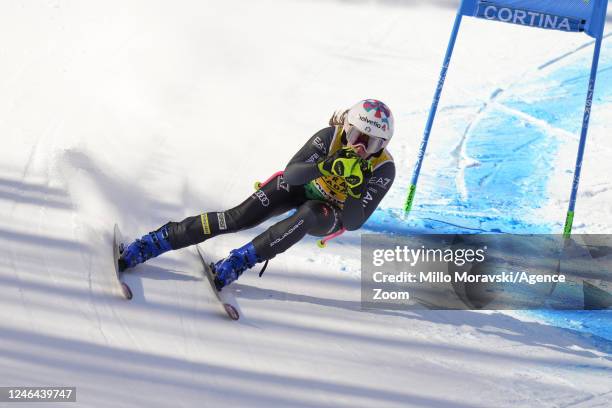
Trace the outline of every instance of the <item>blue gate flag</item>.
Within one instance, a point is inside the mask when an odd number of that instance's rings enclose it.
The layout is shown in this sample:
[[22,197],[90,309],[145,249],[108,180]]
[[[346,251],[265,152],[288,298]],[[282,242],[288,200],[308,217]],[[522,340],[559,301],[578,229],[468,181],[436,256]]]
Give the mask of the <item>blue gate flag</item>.
[[460,14],[490,20],[499,21],[528,26],[572,32],[584,32],[595,39],[601,35],[605,21],[605,10],[607,6],[607,0],[463,0],[461,7]]

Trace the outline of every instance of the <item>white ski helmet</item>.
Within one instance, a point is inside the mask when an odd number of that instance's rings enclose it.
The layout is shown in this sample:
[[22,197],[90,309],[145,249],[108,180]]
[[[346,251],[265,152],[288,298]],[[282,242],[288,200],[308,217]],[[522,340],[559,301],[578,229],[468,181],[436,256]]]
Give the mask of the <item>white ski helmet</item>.
[[379,100],[371,99],[367,99],[359,102],[350,108],[345,118],[344,128],[348,143],[352,145],[359,144],[363,144],[367,152],[371,154],[376,153],[386,147],[391,139],[394,131],[394,118],[388,106]]

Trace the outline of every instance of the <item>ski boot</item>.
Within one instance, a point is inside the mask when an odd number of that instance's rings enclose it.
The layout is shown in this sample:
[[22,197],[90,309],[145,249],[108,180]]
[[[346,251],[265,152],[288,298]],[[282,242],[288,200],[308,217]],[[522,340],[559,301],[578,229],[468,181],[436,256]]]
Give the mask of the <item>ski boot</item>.
[[263,261],[256,253],[255,248],[251,242],[242,247],[231,251],[228,257],[219,261],[215,264],[211,265],[215,276],[214,281],[216,289],[219,291],[224,287],[234,281],[246,270],[252,267],[256,264]]
[[168,239],[168,226],[164,225],[157,230],[149,233],[131,243],[126,247],[122,244],[120,250],[121,254],[118,262],[120,271],[122,272],[127,269],[135,266],[172,249]]

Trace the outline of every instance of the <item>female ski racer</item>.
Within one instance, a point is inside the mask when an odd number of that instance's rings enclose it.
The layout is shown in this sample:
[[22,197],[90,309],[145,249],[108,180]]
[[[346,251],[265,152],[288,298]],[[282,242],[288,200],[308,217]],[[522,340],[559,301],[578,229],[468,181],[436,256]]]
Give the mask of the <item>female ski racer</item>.
[[229,255],[212,265],[217,291],[235,280],[246,270],[283,252],[302,239],[305,235],[324,236],[344,228],[351,231],[359,229],[374,211],[393,183],[395,172],[394,160],[386,149],[394,130],[394,119],[388,107],[379,100],[367,99],[359,102],[347,110],[336,111],[325,128],[313,135],[288,163],[283,173],[266,184],[236,207],[222,212],[207,212],[187,218],[180,222],[170,222],[125,246],[119,260],[120,271],[131,268],[165,252],[200,243],[215,236],[253,228],[271,217],[280,215],[292,209],[296,210],[293,214],[273,225],[244,246],[230,251]]

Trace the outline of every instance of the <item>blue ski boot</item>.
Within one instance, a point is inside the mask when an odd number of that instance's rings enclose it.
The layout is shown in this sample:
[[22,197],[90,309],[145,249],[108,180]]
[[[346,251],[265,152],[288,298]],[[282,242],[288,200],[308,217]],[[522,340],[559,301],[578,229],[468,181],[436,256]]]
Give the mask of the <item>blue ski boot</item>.
[[263,261],[256,253],[255,248],[251,242],[242,247],[231,251],[228,257],[219,261],[211,267],[216,275],[214,280],[216,288],[220,291],[221,289],[237,279],[244,271],[252,267],[256,264]]
[[125,248],[120,248],[121,254],[118,262],[120,271],[122,272],[126,269],[133,267],[172,249],[168,239],[168,226],[164,225],[157,230],[149,233],[131,243]]

